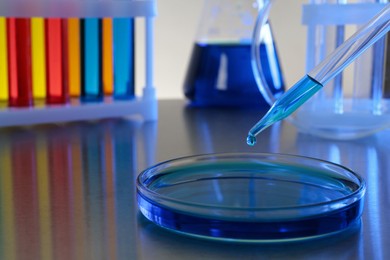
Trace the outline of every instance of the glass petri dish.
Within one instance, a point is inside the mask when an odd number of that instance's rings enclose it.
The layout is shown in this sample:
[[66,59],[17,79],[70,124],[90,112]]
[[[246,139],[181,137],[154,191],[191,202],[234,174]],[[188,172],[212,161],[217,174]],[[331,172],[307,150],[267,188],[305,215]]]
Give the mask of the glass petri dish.
[[360,222],[365,191],[365,181],[351,170],[338,164],[307,157],[281,154],[233,153],[231,154],[210,154],[179,158],[158,164],[141,172],[137,179],[137,197],[139,209],[145,217],[159,226],[182,234],[211,239],[247,242],[274,242],[317,238],[342,231]]

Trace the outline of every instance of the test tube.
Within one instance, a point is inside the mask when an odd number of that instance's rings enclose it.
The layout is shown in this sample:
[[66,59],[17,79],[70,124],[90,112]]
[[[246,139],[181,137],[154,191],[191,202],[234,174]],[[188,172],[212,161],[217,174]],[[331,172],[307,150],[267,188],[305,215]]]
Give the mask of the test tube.
[[[371,93],[373,101],[373,110],[374,114],[379,114],[381,110],[383,94],[384,70],[384,63],[385,61],[384,56],[386,45],[386,37],[382,37],[384,38],[378,40],[373,46],[372,74],[372,88]],[[381,4],[386,4],[389,0],[377,0],[374,2]]]
[[29,18],[7,18],[8,58],[9,82],[9,98],[8,105],[11,107],[25,107],[33,105],[32,94],[32,79],[31,56],[31,26]]
[[81,91],[81,53],[80,46],[81,42],[80,37],[81,37],[80,32],[80,18],[69,18],[67,28],[68,26],[68,71],[69,95],[72,97],[80,97]]
[[[333,96],[335,101],[335,113],[341,114],[343,111],[343,83],[342,85],[343,79],[343,74],[341,73],[335,77],[334,80]],[[343,25],[337,25],[336,28],[336,37],[335,48],[339,47],[344,41],[345,39],[345,26]],[[347,0],[337,0],[337,4],[347,4]]]
[[113,23],[112,18],[102,18],[102,51],[103,51],[102,55],[103,63],[102,61],[103,70],[102,68],[103,78],[103,91],[105,95],[112,95],[113,91],[114,78],[113,73]]
[[131,18],[114,18],[113,24],[114,24],[113,32],[114,44],[114,99],[128,99],[134,97],[134,20]]
[[82,100],[87,101],[99,101],[103,98],[101,64],[102,60],[101,56],[102,50],[101,38],[102,32],[102,26],[101,19],[95,18],[86,18],[81,20],[81,31],[82,53],[82,93]]
[[33,99],[42,99],[46,98],[46,69],[45,46],[45,22],[44,18],[35,17],[31,19],[31,31],[32,43],[31,41],[32,49],[32,83]]
[[4,17],[0,17],[0,102],[3,101],[8,101],[9,93],[8,87],[9,83],[8,76],[8,64],[7,57],[8,53],[7,40],[7,33],[6,18]]
[[383,94],[385,98],[390,98],[390,36],[388,35],[387,34],[385,41],[385,59],[384,63],[385,69],[384,67],[385,72],[383,86]]
[[49,18],[45,20],[46,45],[47,73],[47,91],[46,104],[65,104],[68,100],[67,77],[67,58],[66,21],[60,18]]

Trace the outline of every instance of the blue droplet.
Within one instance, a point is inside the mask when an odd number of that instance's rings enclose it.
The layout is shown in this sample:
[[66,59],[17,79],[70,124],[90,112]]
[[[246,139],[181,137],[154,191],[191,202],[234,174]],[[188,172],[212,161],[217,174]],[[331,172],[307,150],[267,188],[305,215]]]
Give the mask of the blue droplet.
[[247,144],[251,146],[254,146],[256,143],[256,137],[254,135],[250,134],[249,134],[247,138]]

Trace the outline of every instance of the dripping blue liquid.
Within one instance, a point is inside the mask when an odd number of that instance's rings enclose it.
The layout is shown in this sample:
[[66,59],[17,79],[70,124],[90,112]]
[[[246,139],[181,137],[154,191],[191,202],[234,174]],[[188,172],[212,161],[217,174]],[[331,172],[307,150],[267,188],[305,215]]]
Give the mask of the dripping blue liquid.
[[251,146],[256,145],[256,135],[258,134],[271,125],[289,116],[295,111],[318,91],[323,87],[320,83],[310,77],[306,75],[276,101],[262,119],[252,127],[248,134],[247,139],[247,144]]
[[[184,84],[184,88],[185,96],[191,101],[191,105],[196,106],[220,106],[243,107],[255,107],[268,109],[270,107],[261,94],[259,90],[252,71],[251,62],[251,47],[250,43],[246,44],[215,43],[211,44],[203,44],[195,43],[193,49]],[[284,81],[275,46],[273,46],[274,53],[267,52],[265,44],[261,44],[261,61],[264,73],[271,91],[276,95],[284,92]],[[271,72],[271,67],[276,68]]]

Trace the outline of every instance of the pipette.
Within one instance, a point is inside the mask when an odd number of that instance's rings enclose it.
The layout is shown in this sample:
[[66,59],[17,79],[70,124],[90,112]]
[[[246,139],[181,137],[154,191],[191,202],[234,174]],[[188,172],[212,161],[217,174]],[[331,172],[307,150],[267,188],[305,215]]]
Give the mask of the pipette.
[[390,29],[390,4],[386,4],[386,6],[375,16],[335,50],[319,64],[281,96],[280,96],[261,120],[256,123],[249,131],[247,139],[247,144],[253,146],[256,142],[256,136],[270,125],[287,117],[291,114],[315,94],[319,90],[342,71],[346,67],[359,56],[368,48],[386,34]]

